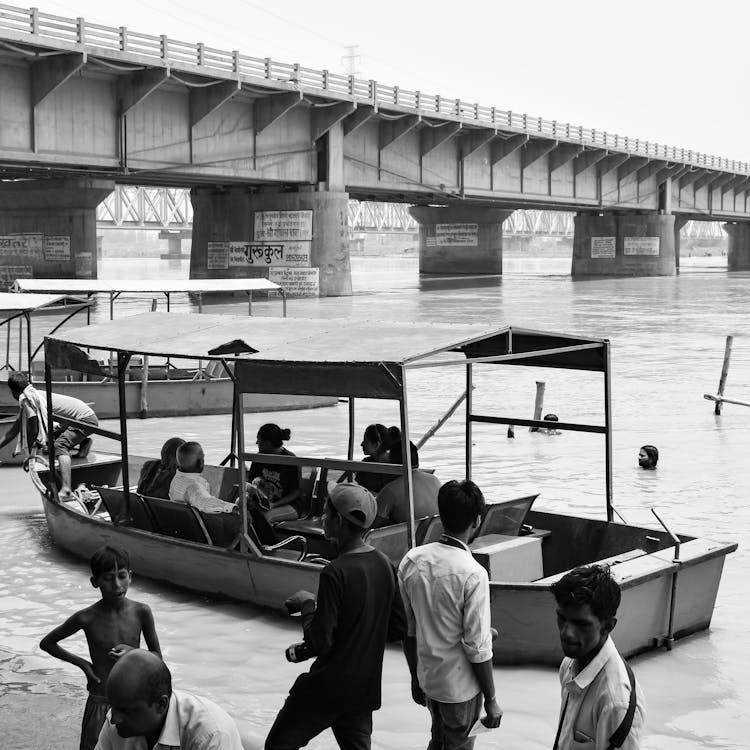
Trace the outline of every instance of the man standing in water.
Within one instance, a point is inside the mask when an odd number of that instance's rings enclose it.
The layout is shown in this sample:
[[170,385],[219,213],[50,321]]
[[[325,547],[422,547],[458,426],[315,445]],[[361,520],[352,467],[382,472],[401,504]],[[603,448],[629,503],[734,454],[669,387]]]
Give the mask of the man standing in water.
[[332,490],[326,504],[323,524],[326,538],[336,542],[339,556],[321,571],[317,598],[309,592],[299,591],[285,602],[290,613],[301,612],[306,646],[317,657],[310,670],[297,678],[266,739],[265,750],[298,750],[327,728],[331,728],[341,750],[369,750],[371,743],[373,711],[380,708],[383,655],[386,641],[401,640],[404,630],[404,615],[393,566],[381,552],[364,543],[363,536],[375,519],[376,503],[371,493],[360,485],[341,483]]
[[[60,470],[61,480],[60,499],[69,499],[72,495],[71,483],[72,479],[71,460],[71,452],[75,449],[77,457],[84,458],[89,452],[92,442],[89,431],[83,425],[98,427],[98,420],[93,410],[85,403],[73,397],[52,393],[51,397],[53,417],[60,417],[73,420],[82,424],[81,426],[63,425],[54,431],[54,447]],[[35,442],[46,447],[48,429],[46,397],[32,386],[24,373],[12,372],[8,378],[8,386],[13,396],[19,403],[19,415],[0,442],[0,449],[21,433],[22,448],[30,451]]]
[[562,687],[562,705],[554,750],[573,750],[580,747],[595,750],[608,750],[615,748],[639,750],[644,716],[644,697],[628,664],[622,659],[609,635],[617,623],[616,615],[621,597],[619,586],[606,566],[593,565],[574,569],[550,586],[557,603],[557,620],[562,648],[565,655],[560,667],[560,679]]
[[500,726],[502,712],[496,700],[492,664],[492,632],[490,624],[489,582],[487,572],[472,556],[467,542],[479,527],[485,500],[478,486],[469,480],[461,482],[451,481],[441,487],[438,494],[438,508],[445,532],[439,541],[411,549],[401,563],[398,574],[407,617],[407,636],[403,645],[412,678],[412,696],[416,703],[427,706],[432,717],[430,750],[472,750],[475,741],[470,732],[479,719],[483,705],[486,715],[481,721],[488,729]]

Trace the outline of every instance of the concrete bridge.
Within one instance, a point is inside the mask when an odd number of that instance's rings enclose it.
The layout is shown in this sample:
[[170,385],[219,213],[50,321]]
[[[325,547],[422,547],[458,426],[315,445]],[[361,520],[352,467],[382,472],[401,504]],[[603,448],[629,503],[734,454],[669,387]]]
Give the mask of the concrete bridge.
[[194,214],[190,277],[269,274],[261,258],[270,258],[270,273],[293,291],[331,295],[351,293],[346,223],[348,199],[408,202],[420,229],[420,271],[436,273],[502,273],[502,222],[517,208],[576,211],[573,276],[674,274],[680,227],[689,219],[727,222],[730,270],[750,268],[750,164],[476,104],[213,48],[3,5],[0,9],[0,177],[0,237],[5,259],[38,275],[95,274],[95,209],[116,183],[190,186]]

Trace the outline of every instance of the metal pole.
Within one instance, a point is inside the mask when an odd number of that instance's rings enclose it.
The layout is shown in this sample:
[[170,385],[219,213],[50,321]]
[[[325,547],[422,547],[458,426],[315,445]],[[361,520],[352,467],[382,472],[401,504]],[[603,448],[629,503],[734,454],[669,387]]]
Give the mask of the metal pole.
[[410,548],[416,547],[413,487],[410,449],[409,430],[405,368],[401,367],[401,374],[400,420],[402,448],[402,462],[404,470],[404,487],[407,494],[408,502],[407,530]]
[[32,343],[31,338],[32,334],[31,329],[31,316],[28,312],[23,314],[26,319],[27,327],[27,347],[28,369],[28,376],[29,382],[31,382],[32,374]]
[[661,518],[654,508],[650,510],[674,542],[674,556],[672,562],[677,566],[672,577],[671,585],[669,615],[667,633],[664,640],[664,644],[667,650],[672,650],[674,642],[674,614],[676,603],[678,576],[681,563],[680,556],[680,549],[681,541],[677,535],[673,532]]
[[110,318],[110,320],[113,320],[114,298],[114,292],[110,291],[109,296]]
[[348,406],[348,427],[349,431],[347,456],[349,461],[353,460],[354,447],[355,413],[355,400],[353,397],[349,397]]
[[252,314],[252,292],[248,290],[247,294],[248,298],[248,315],[251,316]]
[[149,359],[148,355],[143,355],[142,364],[140,399],[140,415],[141,419],[145,419],[148,415],[148,396],[149,366]]
[[125,512],[126,516],[130,517],[130,487],[128,457],[127,422],[127,411],[125,381],[125,375],[131,355],[125,352],[117,352],[118,397],[120,432],[123,490],[125,501]]
[[471,480],[472,458],[472,423],[471,419],[473,398],[472,393],[473,387],[472,382],[473,378],[472,369],[472,364],[467,363],[466,368],[466,405],[465,428],[465,479]]
[[604,397],[605,447],[605,471],[606,493],[606,502],[607,522],[613,522],[613,511],[612,460],[611,384],[610,361],[610,344],[607,340],[604,345]]
[[[58,493],[54,470],[55,458],[55,451],[53,430],[52,387],[52,369],[45,352],[45,373],[44,373],[46,393],[47,427],[47,443],[49,463],[49,486],[51,490],[53,498],[58,499]],[[26,446],[30,450],[32,446]]]
[[245,466],[244,423],[244,394],[240,392],[235,383],[234,392],[234,405],[236,432],[236,439],[238,455],[238,483],[242,524],[242,530],[240,536],[240,547],[242,552],[247,552],[248,547],[247,540],[248,519],[247,500],[247,478]]

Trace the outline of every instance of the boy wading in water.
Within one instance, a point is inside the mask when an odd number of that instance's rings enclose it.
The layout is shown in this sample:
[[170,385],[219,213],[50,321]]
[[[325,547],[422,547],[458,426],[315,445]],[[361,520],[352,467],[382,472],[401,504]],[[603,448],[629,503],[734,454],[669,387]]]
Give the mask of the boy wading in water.
[[[92,587],[100,589],[101,599],[89,607],[75,613],[61,625],[52,630],[40,643],[40,647],[50,655],[79,667],[86,676],[89,694],[83,716],[80,750],[94,750],[109,708],[105,692],[105,682],[115,662],[128,651],[139,647],[142,634],[149,650],[160,656],[160,648],[150,607],[126,597],[131,578],[128,553],[119,547],[105,546],[95,552],[90,561]],[[59,642],[82,630],[89,646],[90,662],[60,647]]]

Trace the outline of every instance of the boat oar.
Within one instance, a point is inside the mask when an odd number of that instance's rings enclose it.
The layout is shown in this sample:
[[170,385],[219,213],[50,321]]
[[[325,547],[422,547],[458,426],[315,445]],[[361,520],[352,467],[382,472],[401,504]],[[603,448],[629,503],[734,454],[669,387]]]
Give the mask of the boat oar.
[[716,402],[717,406],[719,406],[724,403],[726,403],[750,407],[750,403],[738,400],[731,399],[720,396],[714,396],[710,394],[704,394],[704,398],[711,401]]

